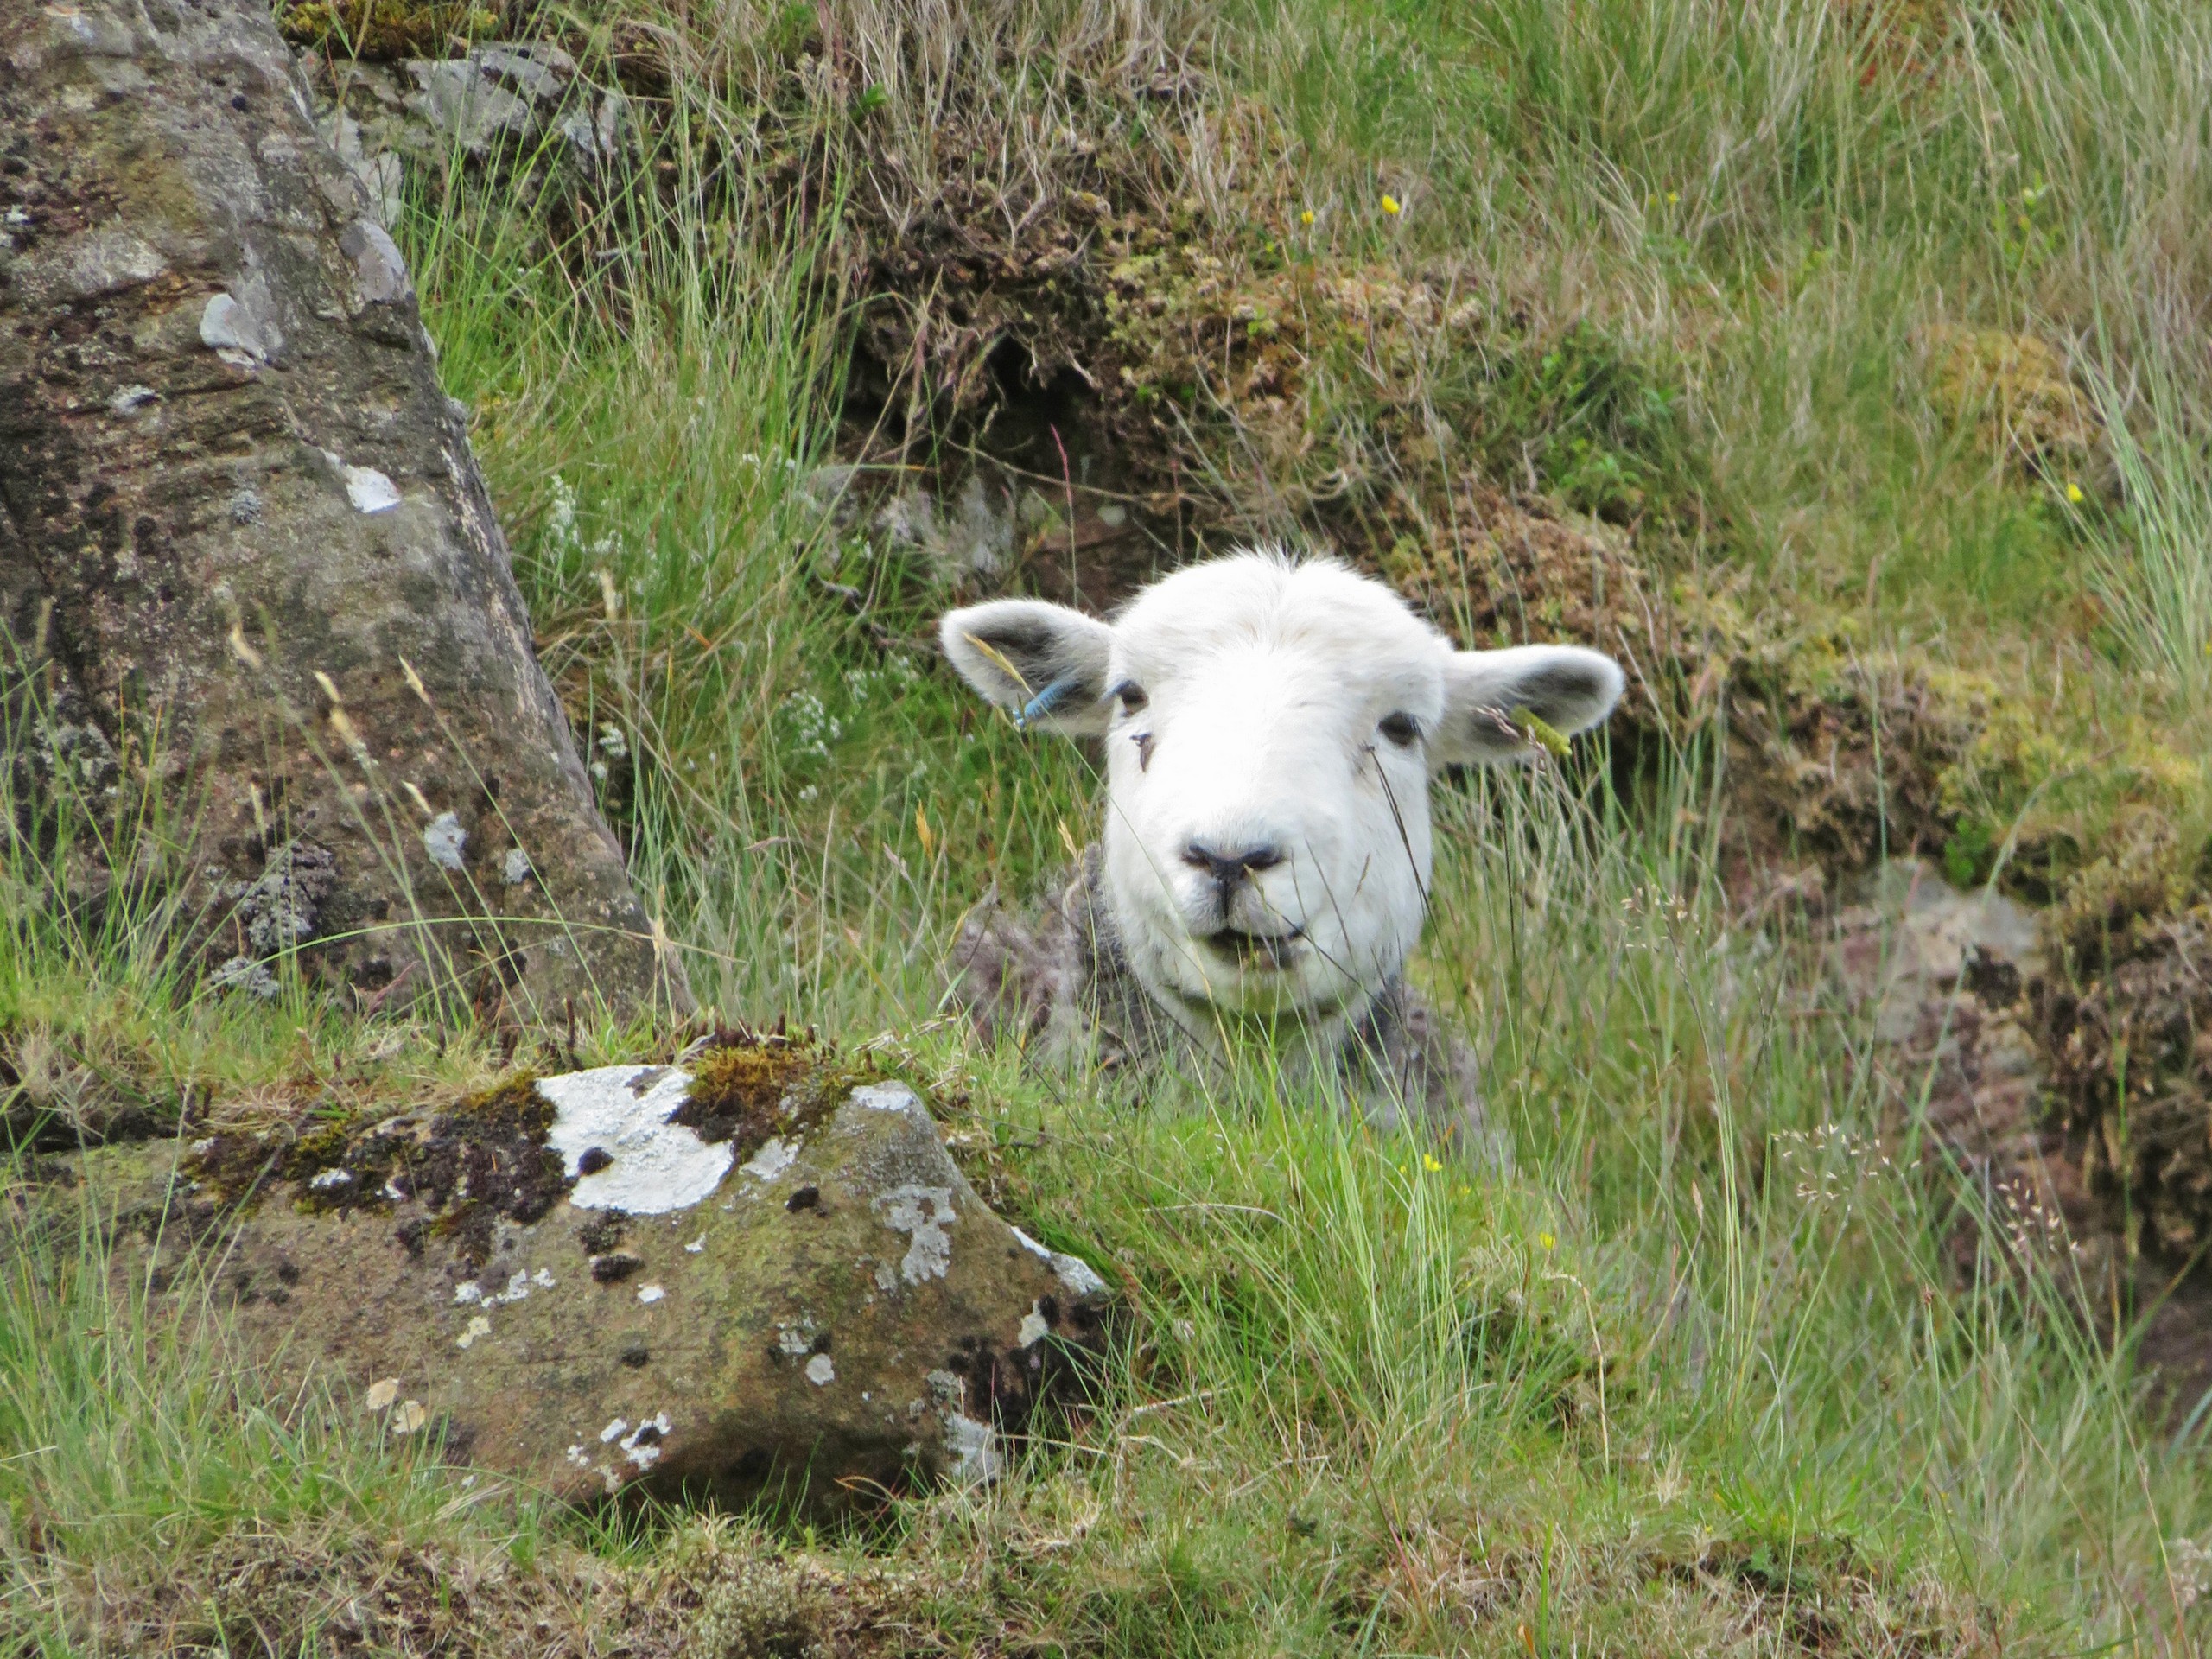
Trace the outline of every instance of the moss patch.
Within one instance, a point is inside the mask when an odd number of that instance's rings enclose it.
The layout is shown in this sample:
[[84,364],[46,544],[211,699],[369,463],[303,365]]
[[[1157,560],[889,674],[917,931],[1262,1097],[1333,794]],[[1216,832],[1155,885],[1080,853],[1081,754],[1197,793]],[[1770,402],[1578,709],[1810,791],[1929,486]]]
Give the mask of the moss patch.
[[1973,431],[1983,449],[2032,475],[2072,480],[2090,468],[2102,448],[2103,429],[2088,397],[2075,385],[2060,350],[2036,335],[1946,325],[1929,329],[1926,337],[1931,401],[1955,425]]
[[448,1109],[429,1116],[401,1115],[368,1122],[331,1122],[297,1135],[283,1125],[261,1133],[224,1133],[197,1141],[183,1162],[183,1172],[226,1203],[251,1203],[271,1185],[288,1185],[296,1205],[315,1211],[385,1211],[411,1197],[430,1211],[426,1230],[434,1236],[453,1238],[463,1259],[479,1266],[487,1255],[499,1219],[525,1224],[540,1219],[574,1185],[559,1154],[545,1145],[555,1109],[537,1090],[534,1074],[524,1073],[463,1098]]
[[499,37],[505,9],[502,0],[288,0],[277,7],[278,24],[286,39],[297,46],[327,50],[339,56],[375,60],[444,57],[476,41]]
[[853,1088],[874,1076],[868,1065],[837,1063],[831,1050],[814,1039],[728,1033],[691,1066],[692,1081],[684,1100],[669,1121],[690,1128],[709,1144],[732,1143],[736,1161],[743,1162],[771,1138],[802,1134],[830,1116]]

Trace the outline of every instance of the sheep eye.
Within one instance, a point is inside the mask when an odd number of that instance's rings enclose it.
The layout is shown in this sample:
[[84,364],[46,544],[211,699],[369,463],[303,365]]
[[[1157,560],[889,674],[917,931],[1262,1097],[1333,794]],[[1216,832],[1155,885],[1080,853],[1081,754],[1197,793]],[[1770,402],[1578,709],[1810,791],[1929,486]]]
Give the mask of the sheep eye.
[[1379,724],[1380,734],[1401,747],[1409,747],[1419,740],[1421,734],[1419,725],[1413,716],[1403,712],[1395,712],[1384,718]]
[[1147,706],[1148,697],[1142,689],[1132,682],[1125,681],[1115,688],[1111,695],[1117,698],[1124,714],[1134,715]]

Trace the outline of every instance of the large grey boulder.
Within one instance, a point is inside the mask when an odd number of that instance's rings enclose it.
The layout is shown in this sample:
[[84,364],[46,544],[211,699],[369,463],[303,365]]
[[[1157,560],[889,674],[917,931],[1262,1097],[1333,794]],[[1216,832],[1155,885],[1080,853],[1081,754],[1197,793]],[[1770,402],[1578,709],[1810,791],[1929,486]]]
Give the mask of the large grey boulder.
[[120,1271],[146,1274],[162,1294],[199,1297],[212,1281],[252,1350],[284,1383],[321,1373],[398,1434],[438,1434],[461,1457],[583,1502],[632,1489],[743,1502],[772,1489],[831,1510],[938,1478],[988,1479],[1038,1404],[1104,1336],[1107,1287],[1083,1262],[1047,1249],[991,1212],[953,1163],[914,1090],[774,1039],[713,1052],[690,1069],[627,1065],[513,1083],[442,1112],[302,1138],[290,1132],[214,1136],[167,1153],[109,1147],[86,1155],[94,1199],[116,1207]]
[[111,880],[167,891],[226,986],[272,995],[283,959],[366,1003],[449,989],[562,1019],[569,1001],[688,1007],[683,976],[637,900],[545,675],[459,408],[442,393],[405,265],[365,190],[317,131],[299,75],[265,5],[242,0],[83,0],[69,6],[0,5],[0,712],[16,733],[15,801],[29,817],[162,822],[154,797],[196,832],[183,858],[104,870],[95,835],[76,836],[73,900],[94,897]]

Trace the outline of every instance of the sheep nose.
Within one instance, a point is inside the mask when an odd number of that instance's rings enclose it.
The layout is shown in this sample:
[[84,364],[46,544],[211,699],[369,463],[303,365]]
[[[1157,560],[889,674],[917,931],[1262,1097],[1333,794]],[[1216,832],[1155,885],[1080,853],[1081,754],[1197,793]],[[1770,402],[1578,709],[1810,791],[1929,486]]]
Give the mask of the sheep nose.
[[1264,870],[1282,862],[1282,855],[1277,847],[1264,844],[1224,854],[1195,840],[1186,844],[1182,855],[1186,864],[1209,873],[1224,889],[1236,886],[1248,874]]

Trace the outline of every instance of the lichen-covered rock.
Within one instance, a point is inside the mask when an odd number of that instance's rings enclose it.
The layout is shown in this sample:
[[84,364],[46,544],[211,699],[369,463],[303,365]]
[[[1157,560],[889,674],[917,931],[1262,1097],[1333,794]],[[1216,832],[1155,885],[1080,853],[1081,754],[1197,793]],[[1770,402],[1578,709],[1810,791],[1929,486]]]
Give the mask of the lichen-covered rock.
[[442,1112],[314,1135],[231,1135],[176,1147],[109,1149],[86,1155],[91,1190],[121,1196],[120,1263],[181,1294],[200,1294],[191,1263],[216,1262],[217,1288],[254,1349],[282,1376],[326,1368],[393,1433],[442,1434],[448,1452],[582,1502],[633,1488],[740,1502],[774,1489],[833,1510],[932,1478],[988,1478],[1041,1397],[1103,1338],[1106,1286],[1078,1259],[1050,1251],[988,1210],[947,1154],[931,1116],[912,1089],[773,1039],[712,1051],[689,1068],[627,1065],[512,1083]]
[[[118,882],[169,896],[218,984],[239,995],[272,995],[287,963],[365,1007],[453,988],[528,1019],[600,998],[625,1007],[689,1007],[681,970],[635,898],[533,641],[460,408],[442,394],[406,269],[367,192],[317,133],[295,64],[265,6],[240,0],[89,0],[72,7],[0,7],[0,708],[25,738],[9,755],[28,832],[53,837],[53,823],[165,822],[152,797],[191,806],[186,868],[159,868],[151,836],[124,843],[150,867],[105,868],[103,834],[73,834],[67,900],[89,903]],[[519,853],[527,880],[501,880]]]

